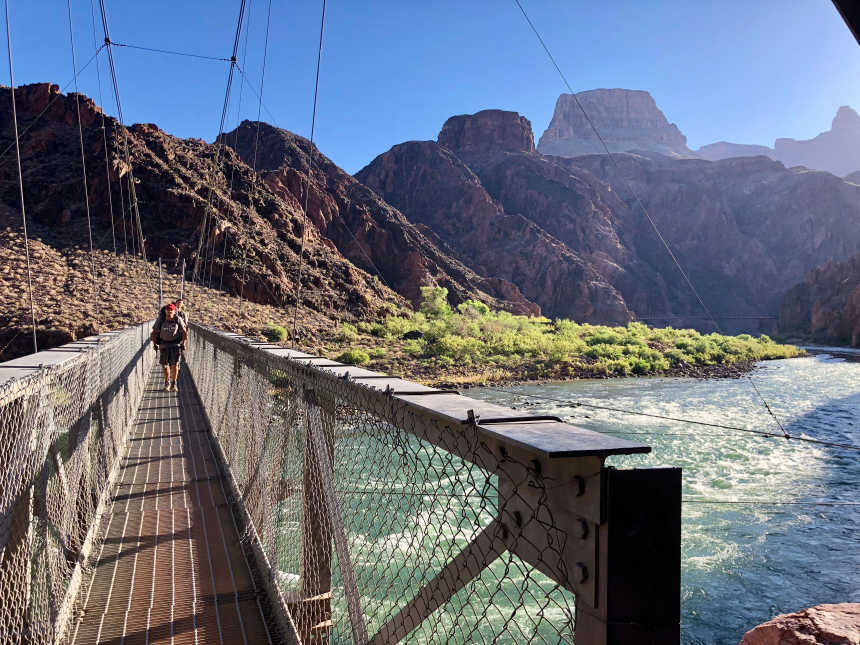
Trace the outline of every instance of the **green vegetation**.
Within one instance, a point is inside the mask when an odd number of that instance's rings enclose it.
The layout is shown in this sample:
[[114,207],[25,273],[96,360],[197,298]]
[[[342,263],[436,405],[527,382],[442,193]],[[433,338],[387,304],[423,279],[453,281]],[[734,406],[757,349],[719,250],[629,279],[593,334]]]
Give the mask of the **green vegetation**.
[[337,361],[347,364],[356,365],[362,365],[368,363],[370,360],[368,353],[360,349],[353,348],[345,351],[336,358]]
[[266,339],[272,342],[282,342],[289,336],[288,331],[285,327],[269,322],[266,327],[262,332]]
[[341,323],[337,336],[337,340],[348,342],[355,341],[358,337],[358,332],[355,326],[348,323]]
[[[418,311],[409,315],[389,316],[383,322],[359,323],[353,330],[381,339],[418,362],[438,370],[458,367],[473,370],[500,370],[510,376],[549,378],[575,376],[656,375],[760,360],[795,357],[803,353],[794,346],[776,344],[767,336],[704,334],[691,329],[655,328],[636,322],[616,327],[576,323],[571,320],[521,316],[501,311],[492,311],[482,302],[468,301],[452,309],[447,302],[447,289],[426,287],[422,289],[423,302]],[[350,350],[337,359],[345,362],[345,355],[360,350]],[[531,366],[524,375],[524,366]]]

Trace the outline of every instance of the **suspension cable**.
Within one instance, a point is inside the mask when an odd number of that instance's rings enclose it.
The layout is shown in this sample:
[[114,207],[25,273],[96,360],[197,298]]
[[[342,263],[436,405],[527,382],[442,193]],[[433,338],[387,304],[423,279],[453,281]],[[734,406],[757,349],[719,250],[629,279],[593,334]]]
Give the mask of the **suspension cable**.
[[[672,250],[645,206],[638,193],[627,179],[623,175],[615,157],[610,151],[604,139],[582,105],[563,72],[540,34],[523,7],[520,0],[514,0],[532,30],[573,98],[577,106],[600,142],[622,182],[634,199],[683,278],[707,316],[714,324],[719,333],[723,334],[720,324],[710,311],[676,256]],[[783,435],[788,439],[788,434],[777,416],[761,393],[752,379],[747,375],[748,381]]]
[[224,62],[230,62],[230,58],[217,57],[177,51],[142,46],[126,43],[112,42],[111,44],[115,46],[157,53],[202,59],[206,60]]
[[[237,124],[234,139],[233,149],[238,155],[238,139],[242,105],[244,90],[244,75],[241,76],[239,99],[237,107],[236,118]],[[248,4],[247,20],[245,22],[245,37],[242,58],[243,61],[247,59],[247,52],[250,30],[253,4]],[[219,290],[223,290],[223,278],[226,261],[228,234],[225,227],[223,249],[221,263],[221,268],[219,282]],[[231,164],[230,177],[227,199],[232,199],[236,165]],[[210,270],[209,289],[212,285],[212,277],[214,266],[215,252],[215,241],[213,236],[212,253],[210,261]],[[225,202],[225,211],[226,209],[226,200],[221,200]]]
[[[257,120],[254,140],[252,161],[253,179],[251,194],[251,204],[253,205],[257,195],[259,177],[257,173],[258,146],[260,133],[262,101],[267,60],[269,35],[270,31],[271,5],[271,0],[269,0],[268,4],[264,45],[264,53],[261,73],[260,90],[257,94],[258,100]],[[242,248],[242,276],[240,284],[240,305],[243,297],[247,266],[247,250]],[[249,207],[248,212],[248,224],[250,228],[252,224],[251,211]],[[243,86],[244,88],[245,75],[240,68],[239,70],[243,80]]]
[[[307,225],[307,213],[309,202],[311,168],[310,163],[307,168],[305,198],[304,202],[302,235],[300,248],[298,278],[297,282],[292,325],[292,334],[295,338],[297,322],[297,314],[302,292],[302,281],[303,259]],[[326,10],[326,0],[323,0],[316,71],[314,97],[310,138],[310,143],[313,144],[314,139],[318,94],[318,86],[319,82]]]
[[[120,125],[123,131],[123,139],[124,153],[128,167],[129,184],[128,188],[129,198],[129,214],[132,219],[133,225],[137,228],[136,233],[139,237],[139,248],[141,256],[146,267],[146,256],[145,243],[136,195],[135,183],[128,142],[128,133],[123,115],[117,77],[113,55],[104,0],[99,0],[103,29],[108,55],[109,65]],[[152,277],[151,272],[147,272],[152,283]]]
[[192,280],[198,279],[200,261],[208,228],[209,213],[214,187],[215,176],[220,158],[224,124],[228,112],[231,88],[240,40],[246,0],[241,0],[229,69],[224,99],[216,143],[216,152],[209,183],[209,188],[205,205],[201,230],[192,276]]
[[[83,188],[85,200],[88,230],[91,276],[91,287],[93,298],[96,294],[95,285],[96,281],[92,229],[85,154],[80,108],[80,96],[78,89],[76,67],[76,57],[73,30],[71,7],[71,0],[67,0],[67,10],[74,81],[76,109],[78,124],[82,169]],[[97,311],[97,320],[101,317]]]
[[[787,433],[781,434],[737,426],[699,421],[688,419],[626,409],[617,407],[586,403],[581,401],[574,401],[530,393],[522,393],[491,386],[482,386],[486,389],[519,397],[537,399],[555,403],[568,407],[581,407],[607,411],[630,415],[639,416],[702,426],[749,433],[771,438],[787,439],[850,450],[860,451],[860,446],[849,444],[820,440],[812,438],[793,435]],[[646,434],[657,434],[655,433],[642,433]]]
[[[109,154],[107,142],[105,122],[105,116],[100,71],[100,64],[97,59],[96,66],[98,87],[99,105],[102,106],[101,115],[101,127],[104,149],[106,178],[108,191],[108,201],[111,225],[111,232],[114,255],[118,255],[117,251],[115,227],[113,206],[112,199],[112,188],[110,175],[109,158]],[[90,0],[93,37],[94,47],[97,55],[104,46],[99,47],[97,42],[95,17],[93,0]]]
[[8,0],[4,0],[5,10],[7,44],[10,80],[10,86],[12,102],[13,122],[17,163],[19,191],[24,237],[29,298],[31,315],[34,353],[38,353],[32,283],[30,259],[23,185],[22,171],[15,96],[15,87],[13,71],[13,62],[8,5]]

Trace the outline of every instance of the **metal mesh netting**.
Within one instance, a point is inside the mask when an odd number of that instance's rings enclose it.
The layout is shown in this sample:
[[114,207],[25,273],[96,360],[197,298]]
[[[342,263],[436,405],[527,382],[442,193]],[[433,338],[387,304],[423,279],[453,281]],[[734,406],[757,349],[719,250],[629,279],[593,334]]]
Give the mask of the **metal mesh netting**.
[[145,351],[149,325],[143,324],[67,351],[76,353],[73,358],[0,385],[0,509],[0,638],[0,642],[54,643],[59,627],[65,624],[81,573],[79,563],[90,546],[97,510],[125,441],[130,422],[138,406],[155,353]]
[[281,595],[288,610],[282,621],[305,642],[413,642],[417,643],[528,642],[572,642],[575,618],[573,589],[586,575],[569,567],[571,542],[587,536],[571,536],[561,520],[553,489],[562,488],[553,475],[519,452],[488,443],[481,436],[419,413],[384,393],[332,376],[193,325],[190,335],[189,366],[235,486],[235,493],[247,513],[246,546],[253,552],[272,594]]

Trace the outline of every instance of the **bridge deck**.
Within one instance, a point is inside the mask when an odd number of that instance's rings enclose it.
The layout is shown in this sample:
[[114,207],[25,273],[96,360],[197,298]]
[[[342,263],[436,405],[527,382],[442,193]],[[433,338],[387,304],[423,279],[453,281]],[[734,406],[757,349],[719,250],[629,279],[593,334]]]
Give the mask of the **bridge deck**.
[[238,643],[253,644],[270,642],[249,567],[239,543],[239,537],[210,440],[201,405],[186,369],[180,376],[180,392],[163,392],[160,367],[155,365],[126,447],[117,483],[113,487],[110,505],[101,522],[99,538],[94,549],[92,572],[82,581],[78,603],[83,615],[69,628],[69,643],[171,643]]

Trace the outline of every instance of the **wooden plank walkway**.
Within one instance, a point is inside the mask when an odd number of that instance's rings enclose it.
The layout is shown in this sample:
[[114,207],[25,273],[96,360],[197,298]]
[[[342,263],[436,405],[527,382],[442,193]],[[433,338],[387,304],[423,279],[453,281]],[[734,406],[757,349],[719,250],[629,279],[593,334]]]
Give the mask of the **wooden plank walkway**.
[[180,374],[179,392],[164,392],[160,366],[154,366],[122,460],[120,474],[112,492],[111,503],[101,522],[99,540],[94,548],[92,572],[83,579],[77,605],[84,611],[67,631],[68,643],[152,644],[244,644],[271,643],[250,570],[240,545],[237,528],[229,506],[200,402],[186,368]]

